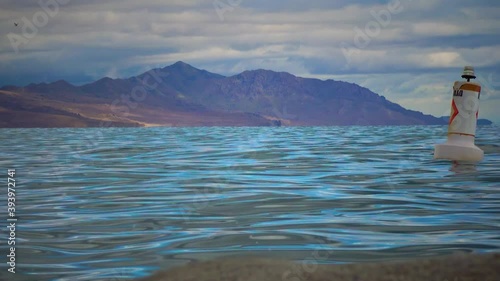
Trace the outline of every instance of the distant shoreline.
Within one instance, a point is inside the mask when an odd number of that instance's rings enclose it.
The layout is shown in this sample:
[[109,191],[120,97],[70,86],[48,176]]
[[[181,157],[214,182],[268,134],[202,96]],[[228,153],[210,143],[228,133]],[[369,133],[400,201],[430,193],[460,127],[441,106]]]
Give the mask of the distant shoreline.
[[[412,125],[405,125],[407,124],[399,125],[323,125],[298,125],[276,126],[265,125],[261,126],[243,125],[232,126],[224,125],[208,125],[204,126],[196,125],[170,125],[148,124],[138,124],[140,125],[120,126],[91,126],[71,127],[67,126],[55,127],[0,127],[0,129],[92,129],[119,128],[155,128],[159,127],[170,128],[193,128],[216,127],[373,127],[393,127],[404,126],[402,127],[411,126],[448,126],[443,124],[439,125],[434,124]],[[477,127],[488,126],[496,126],[496,124],[492,122],[491,124],[478,124]]]

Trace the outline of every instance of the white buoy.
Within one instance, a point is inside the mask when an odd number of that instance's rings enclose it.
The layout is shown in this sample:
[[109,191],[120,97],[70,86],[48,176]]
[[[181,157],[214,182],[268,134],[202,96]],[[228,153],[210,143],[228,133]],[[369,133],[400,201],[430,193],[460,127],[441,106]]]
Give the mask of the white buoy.
[[453,88],[453,96],[451,106],[451,110],[448,129],[448,138],[446,143],[435,145],[434,159],[447,159],[456,161],[473,162],[478,162],[482,160],[484,156],[484,152],[474,144],[477,121],[478,115],[481,86],[476,83],[470,82],[470,79],[475,79],[474,70],[473,66],[465,66],[462,77],[468,81],[455,81]]

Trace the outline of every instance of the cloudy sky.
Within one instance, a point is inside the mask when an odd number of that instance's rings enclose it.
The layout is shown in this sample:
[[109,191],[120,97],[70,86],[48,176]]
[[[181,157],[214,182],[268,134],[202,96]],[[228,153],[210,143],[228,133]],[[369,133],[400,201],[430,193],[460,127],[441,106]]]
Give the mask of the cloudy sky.
[[103,77],[122,78],[133,76],[152,68],[163,67],[181,60],[196,67],[226,75],[234,75],[244,70],[259,69],[286,71],[299,76],[341,80],[357,83],[408,108],[439,116],[449,114],[452,82],[459,80],[464,65],[473,65],[483,89],[481,96],[480,116],[500,122],[500,0],[466,0],[291,0],[287,1],[267,0],[69,0],[1,0],[0,7],[0,85],[25,85],[31,82],[51,82],[61,79],[80,85]]

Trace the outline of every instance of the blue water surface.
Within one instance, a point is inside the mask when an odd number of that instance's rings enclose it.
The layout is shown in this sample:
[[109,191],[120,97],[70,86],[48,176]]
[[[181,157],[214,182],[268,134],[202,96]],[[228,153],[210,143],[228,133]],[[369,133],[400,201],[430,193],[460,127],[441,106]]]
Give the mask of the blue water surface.
[[[258,127],[146,128],[34,129],[0,129],[0,165],[7,181],[7,169],[16,169],[16,210],[18,217],[16,233],[17,277],[23,280],[118,280],[149,275],[156,270],[199,260],[231,255],[253,255],[302,261],[311,259],[320,263],[342,263],[399,260],[461,252],[498,252],[500,245],[500,127],[490,126],[478,127],[476,143],[485,151],[485,160],[475,165],[433,160],[433,145],[446,140],[446,126],[396,126],[392,127]],[[6,258],[2,258],[0,278],[8,281]],[[2,232],[1,252],[7,251],[7,232]],[[6,218],[7,204],[4,199],[0,209]],[[1,197],[6,198],[6,184]]]

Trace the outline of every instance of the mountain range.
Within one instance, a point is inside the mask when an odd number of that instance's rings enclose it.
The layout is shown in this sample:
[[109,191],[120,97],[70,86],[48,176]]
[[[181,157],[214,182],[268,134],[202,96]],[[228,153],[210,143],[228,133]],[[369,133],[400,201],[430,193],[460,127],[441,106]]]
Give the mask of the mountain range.
[[51,83],[30,84],[24,87],[8,86],[0,87],[0,127],[88,127],[121,126],[319,126],[342,125],[405,125],[446,124],[446,120],[419,112],[406,109],[367,89],[353,83],[297,77],[289,73],[266,70],[252,70],[228,77],[196,68],[181,61],[167,67],[154,69],[136,76],[125,79],[104,78],[79,87],[62,80]]

